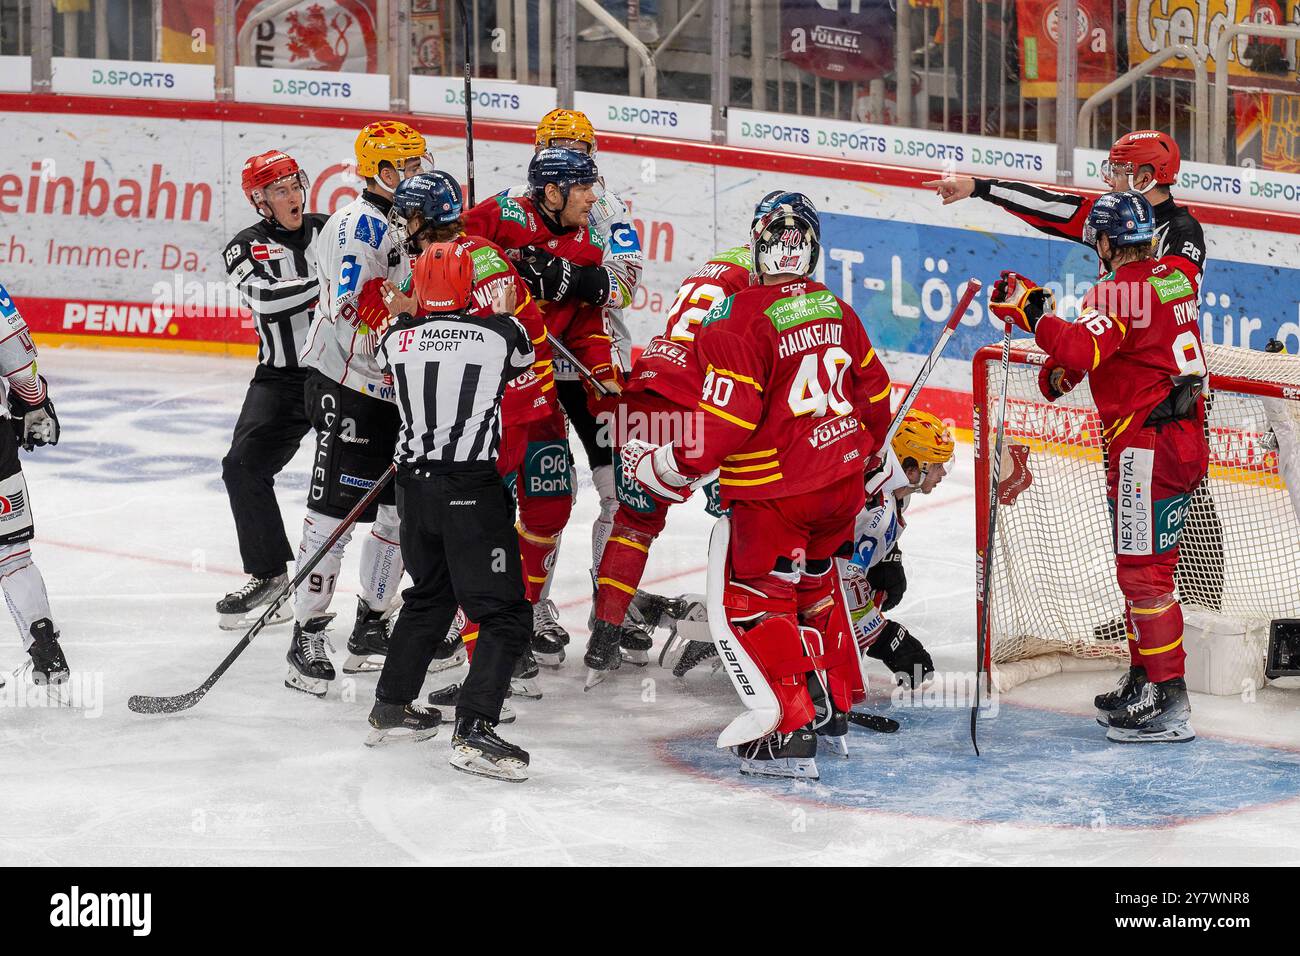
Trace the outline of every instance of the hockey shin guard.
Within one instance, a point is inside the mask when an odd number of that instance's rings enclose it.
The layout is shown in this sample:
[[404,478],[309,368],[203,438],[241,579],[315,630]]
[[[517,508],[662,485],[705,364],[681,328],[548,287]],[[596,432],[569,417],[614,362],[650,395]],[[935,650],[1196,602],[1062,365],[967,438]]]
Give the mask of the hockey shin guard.
[[647,562],[649,549],[656,536],[616,523],[607,542],[597,575],[596,618],[620,626],[625,619],[629,605],[635,596]]
[[379,505],[375,521],[362,544],[360,568],[360,596],[373,611],[387,612],[396,602],[404,569],[399,542],[400,523],[396,507],[392,505]]
[[[351,526],[321,559],[312,572],[298,587],[294,595],[294,613],[296,621],[303,622],[327,612],[335,590],[345,548],[353,533]],[[303,535],[298,552],[298,567],[323,548],[333,532],[343,523],[343,519],[320,514],[309,510],[304,519]]]
[[3,588],[6,602],[17,626],[25,651],[32,644],[31,625],[43,619],[52,619],[45,583],[39,569],[31,560],[30,540],[0,547],[0,584]]
[[1186,654],[1183,644],[1183,617],[1180,605],[1171,592],[1157,597],[1130,602],[1130,610],[1137,637],[1136,643],[1139,666],[1144,668],[1150,681],[1157,683],[1184,676]]

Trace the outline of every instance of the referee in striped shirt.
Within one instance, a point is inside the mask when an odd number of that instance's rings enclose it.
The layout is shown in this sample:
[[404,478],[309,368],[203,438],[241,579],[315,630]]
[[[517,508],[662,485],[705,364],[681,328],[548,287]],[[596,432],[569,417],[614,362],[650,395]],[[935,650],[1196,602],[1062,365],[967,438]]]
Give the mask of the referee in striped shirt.
[[426,249],[415,263],[412,288],[420,315],[401,313],[381,337],[375,354],[379,364],[392,379],[402,420],[395,454],[401,550],[414,584],[403,593],[404,602],[376,690],[376,704],[406,708],[417,697],[435,649],[453,621],[458,604],[482,626],[468,674],[458,696],[451,762],[459,770],[513,781],[525,779],[529,754],[494,733],[517,659],[531,645],[532,617],[523,586],[513,504],[495,465],[500,439],[500,404],[507,382],[530,370],[535,355],[528,334],[513,316],[512,291],[496,303],[498,314],[476,317],[466,313],[475,274],[470,255],[457,243],[437,243]]

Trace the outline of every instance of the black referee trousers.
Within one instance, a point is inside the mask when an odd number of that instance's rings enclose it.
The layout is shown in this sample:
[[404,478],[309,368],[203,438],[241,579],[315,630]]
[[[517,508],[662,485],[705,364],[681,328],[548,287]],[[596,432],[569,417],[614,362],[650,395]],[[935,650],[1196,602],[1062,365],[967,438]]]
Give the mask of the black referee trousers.
[[524,592],[513,504],[493,464],[431,464],[399,466],[396,482],[402,556],[414,584],[403,592],[403,603],[376,690],[377,701],[407,704],[419,695],[435,647],[447,633],[458,605],[481,626],[470,668],[461,690],[455,716],[484,718],[496,724],[517,660],[531,644],[532,614]]

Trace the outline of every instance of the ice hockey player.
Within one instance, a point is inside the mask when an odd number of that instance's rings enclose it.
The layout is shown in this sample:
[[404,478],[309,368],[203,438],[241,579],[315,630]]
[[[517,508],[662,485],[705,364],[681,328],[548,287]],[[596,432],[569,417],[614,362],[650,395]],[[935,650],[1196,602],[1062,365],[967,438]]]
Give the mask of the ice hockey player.
[[[748,243],[720,252],[682,281],[667,317],[665,331],[651,339],[635,363],[615,413],[606,418],[615,450],[630,438],[656,445],[688,437],[682,433],[694,423],[705,372],[692,360],[693,342],[701,321],[712,307],[751,284],[753,260]],[[638,590],[652,543],[663,530],[669,506],[621,480],[621,471],[614,476],[619,503],[599,566],[592,637],[585,662],[589,669],[588,688],[599,681],[601,672],[619,668],[625,651],[635,651],[647,645],[647,630],[662,619],[677,619],[703,611],[688,599],[667,599]],[[758,203],[750,227],[771,209],[785,190],[774,190]]]
[[[543,149],[534,155],[529,166],[530,195],[522,197],[497,196],[480,203],[466,214],[466,233],[484,237],[518,258],[519,271],[540,305],[549,334],[560,340],[610,393],[619,393],[623,376],[612,347],[605,307],[612,283],[604,266],[604,236],[589,225],[589,214],[597,198],[599,175],[595,162],[585,153],[559,147]],[[572,511],[574,480],[565,415],[558,411],[530,427],[524,460],[516,479],[521,545],[529,599],[535,614],[533,650],[540,662],[559,664],[569,635],[555,625],[553,606],[547,597],[561,533]],[[524,260],[530,249],[544,251],[549,257],[545,270],[529,271]],[[584,382],[592,405],[601,398],[592,382]]]
[[1103,428],[1107,465],[1107,495],[1112,518],[1118,584],[1125,597],[1130,668],[1116,691],[1096,697],[1099,723],[1108,724],[1107,738],[1120,742],[1177,742],[1194,739],[1184,675],[1183,618],[1174,583],[1179,541],[1191,494],[1207,475],[1209,449],[1203,429],[1206,367],[1199,334],[1199,288],[1184,257],[1155,258],[1153,211],[1140,192],[1112,192],[1099,197],[1088,214],[1085,237],[1094,244],[1106,274],[1084,298],[1076,322],[1054,316],[1051,295],[1022,276],[1007,271],[995,285],[989,306],[992,313],[1030,333],[1051,359],[1039,373],[1040,390],[1049,401],[1060,398],[1087,375]]
[[[532,369],[509,382],[501,402],[501,439],[496,464],[503,477],[513,476],[523,460],[529,424],[558,413],[551,352],[542,316],[526,285],[502,250],[485,238],[464,234],[462,193],[456,179],[444,172],[423,173],[401,183],[394,196],[394,213],[405,222],[408,252],[414,256],[434,244],[451,242],[466,249],[476,269],[467,314],[492,316],[502,292],[508,287],[516,299],[515,316],[527,330],[536,355]],[[526,698],[540,698],[541,690],[537,683],[537,665],[530,650],[520,657],[512,687],[515,693]],[[467,657],[472,658],[479,625],[458,614],[448,640],[462,643]],[[415,314],[417,302],[390,284],[387,307],[394,316],[404,311]],[[456,685],[433,692],[430,701],[454,704]],[[451,657],[455,649],[446,646],[438,651]]]
[[[1171,190],[1177,181],[1181,161],[1179,147],[1169,135],[1155,130],[1138,130],[1125,134],[1115,142],[1101,168],[1102,177],[1112,191],[1138,191],[1154,208],[1154,244],[1156,258],[1178,257],[1177,267],[1199,285],[1206,260],[1206,247],[1202,227],[1189,210],[1173,201]],[[1018,182],[961,176],[922,183],[937,190],[946,205],[973,196],[995,204],[1043,232],[1086,244],[1086,221],[1094,202],[1092,198],[1047,189]]]
[[[307,176],[293,158],[276,149],[248,158],[240,175],[244,192],[260,221],[240,231],[225,247],[224,262],[245,306],[251,310],[258,337],[258,361],[236,424],[231,446],[222,463],[222,476],[229,496],[247,582],[217,603],[222,628],[244,628],[287,584],[287,565],[293,556],[274,491],[275,477],[293,457],[312,425],[303,401],[308,369],[298,363],[319,295],[314,243],[327,218],[324,214],[306,212]],[[292,619],[288,607],[271,624]]]
[[[382,297],[383,282],[405,280],[411,269],[398,229],[390,220],[393,193],[402,180],[432,167],[422,135],[402,122],[382,121],[366,125],[355,141],[357,172],[366,182],[362,194],[330,216],[316,243],[316,257],[321,283],[319,302],[300,361],[311,369],[306,388],[307,407],[318,435],[299,558],[300,562],[319,549],[357,501],[388,468],[397,437],[399,418],[391,384],[373,357],[377,336],[390,318]],[[344,670],[350,674],[375,669],[387,645],[390,616],[403,570],[398,540],[398,520],[391,486],[359,521],[373,525],[362,546],[360,594]],[[294,594],[295,623],[286,686],[322,697],[336,674],[326,651],[325,628],[350,529]]]
[[470,250],[457,242],[430,245],[416,261],[413,287],[419,314],[401,314],[382,336],[377,359],[392,374],[403,422],[396,452],[401,545],[412,577],[377,687],[370,723],[377,733],[432,734],[441,713],[414,703],[438,642],[444,638],[459,606],[482,626],[475,653],[457,701],[451,763],[458,770],[515,782],[526,779],[529,754],[495,734],[517,659],[530,647],[531,611],[525,599],[511,499],[495,465],[500,433],[500,404],[508,382],[530,370],[535,357],[528,332],[514,317],[514,286],[501,286],[494,313],[482,317],[468,312],[476,271]]
[[[933,660],[922,644],[901,624],[882,615],[899,604],[908,586],[899,541],[905,528],[904,511],[913,494],[930,494],[945,477],[956,446],[945,424],[932,414],[914,409],[907,412],[885,458],[865,476],[867,503],[856,519],[851,556],[836,558],[859,647],[868,657],[881,661],[901,684],[916,689],[934,672]],[[666,654],[675,659],[672,666],[674,676],[681,677],[702,661],[718,659],[712,640],[686,639],[687,629],[679,624],[680,643]]]
[[[589,274],[608,283],[608,294],[602,303],[619,374],[630,368],[632,339],[624,318],[624,310],[629,309],[641,280],[643,261],[641,241],[626,204],[599,179],[596,199],[587,217],[590,225],[602,238],[604,256],[599,265],[604,277],[594,270]],[[599,500],[599,511],[592,528],[592,565],[593,588],[617,506],[612,449],[603,436],[578,372],[563,361],[556,361],[557,391],[572,428],[583,445]],[[545,115],[535,128],[535,153],[550,148],[572,149],[594,158],[598,146],[594,128],[585,113],[560,107]],[[545,598],[534,605],[538,649],[548,663],[559,664],[569,637],[560,623],[553,602]],[[546,246],[535,246],[522,252],[518,268],[542,299],[565,267]],[[513,197],[527,195],[530,187],[523,185],[507,191]],[[633,653],[643,661],[644,649]],[[541,591],[549,594],[549,579]],[[560,544],[558,538],[554,549],[557,558]],[[554,557],[548,575],[554,571]]]
[[900,622],[885,619],[883,614],[899,605],[907,586],[899,540],[907,524],[903,515],[913,493],[930,494],[945,477],[956,447],[951,434],[943,422],[930,413],[912,409],[906,413],[882,465],[866,476],[867,505],[857,518],[852,557],[837,560],[860,647],[868,657],[881,661],[900,684],[916,689],[934,673],[934,663],[923,645]]
[[69,677],[69,668],[58,639],[43,578],[32,558],[31,547],[34,531],[31,504],[18,453],[19,444],[28,452],[38,446],[58,444],[60,428],[45,378],[37,371],[37,352],[24,319],[9,293],[0,285],[0,372],[8,398],[0,416],[10,419],[0,430],[0,500],[4,503],[0,519],[0,584],[25,650],[31,658],[32,680],[37,685],[62,685]]
[[855,312],[811,277],[820,253],[819,216],[804,196],[790,193],[753,227],[751,245],[756,283],[711,308],[696,337],[693,355],[705,374],[700,403],[703,433],[697,447],[625,443],[621,467],[649,493],[665,501],[683,501],[688,487],[718,468],[723,503],[731,517],[719,519],[710,546],[710,622],[718,646],[746,710],[720,734],[718,746],[735,746],[744,773],[815,778],[816,731],[841,736],[847,732],[846,713],[862,692],[858,653],[833,556],[852,539],[855,519],[864,504],[863,463],[880,452],[889,421],[890,380]]

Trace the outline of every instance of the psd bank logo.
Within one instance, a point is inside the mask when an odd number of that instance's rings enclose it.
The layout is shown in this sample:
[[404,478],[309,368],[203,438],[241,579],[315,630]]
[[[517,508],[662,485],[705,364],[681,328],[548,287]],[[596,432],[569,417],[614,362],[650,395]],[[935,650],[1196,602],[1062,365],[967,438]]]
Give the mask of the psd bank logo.
[[562,440],[529,442],[524,464],[525,494],[530,497],[549,497],[572,496],[574,487],[571,460],[567,443]]

